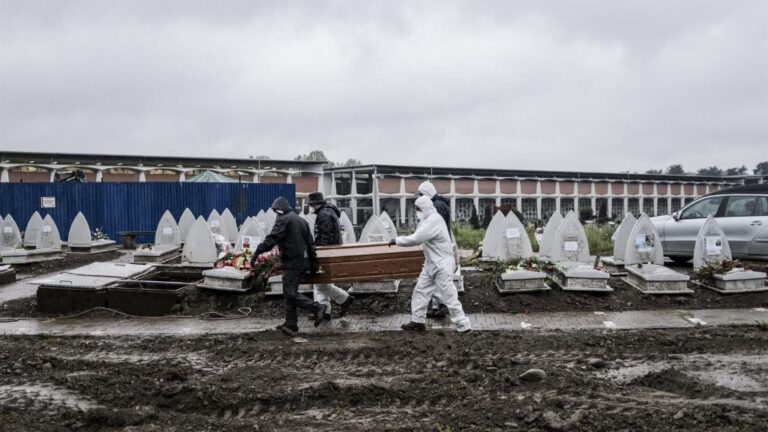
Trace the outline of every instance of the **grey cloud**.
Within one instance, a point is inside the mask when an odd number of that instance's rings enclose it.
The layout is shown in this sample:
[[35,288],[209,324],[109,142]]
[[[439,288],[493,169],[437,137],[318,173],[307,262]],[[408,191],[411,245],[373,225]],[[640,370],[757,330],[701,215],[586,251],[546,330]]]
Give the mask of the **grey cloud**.
[[681,162],[688,168],[742,165],[768,158],[764,150],[768,135],[768,18],[765,2],[459,2],[202,2],[55,2],[1,1],[0,28],[0,147],[11,150],[72,151],[141,154],[178,154],[244,156],[261,153],[284,159],[319,148],[338,161],[351,157],[378,163],[606,171],[640,170]]

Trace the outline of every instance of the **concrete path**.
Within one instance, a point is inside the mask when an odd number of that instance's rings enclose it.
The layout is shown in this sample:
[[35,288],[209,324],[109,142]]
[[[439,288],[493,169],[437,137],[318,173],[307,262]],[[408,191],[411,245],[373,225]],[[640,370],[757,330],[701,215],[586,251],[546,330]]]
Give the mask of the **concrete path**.
[[[468,314],[474,330],[527,331],[539,329],[551,330],[688,328],[698,326],[755,325],[759,322],[768,322],[768,310],[763,308],[748,309],[674,310],[633,311],[623,312],[563,312],[520,314]],[[176,335],[231,334],[267,331],[281,323],[282,319],[269,319],[254,317],[220,320],[206,320],[195,318],[163,318],[91,319],[76,318],[68,319],[28,319],[12,320],[0,318],[0,335],[50,335],[73,336]],[[352,316],[326,323],[315,329],[305,317],[300,320],[300,331],[306,333],[332,333],[396,331],[409,320],[409,316],[403,314],[377,317]],[[440,329],[453,330],[449,321],[431,321],[427,324],[433,330]]]

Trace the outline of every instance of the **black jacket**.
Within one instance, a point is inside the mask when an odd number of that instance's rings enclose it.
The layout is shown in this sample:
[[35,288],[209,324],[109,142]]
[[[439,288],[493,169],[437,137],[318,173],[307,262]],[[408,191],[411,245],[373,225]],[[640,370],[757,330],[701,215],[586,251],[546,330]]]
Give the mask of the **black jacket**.
[[329,246],[342,244],[342,239],[339,218],[341,214],[340,210],[332,204],[327,203],[315,210],[316,217],[314,230],[315,240],[315,246]]
[[450,203],[443,197],[439,195],[436,195],[431,198],[437,212],[444,220],[448,229],[450,237],[453,238],[453,234],[451,230],[451,220]]
[[281,197],[274,202],[272,207],[278,214],[272,230],[265,239],[256,249],[254,258],[260,254],[268,251],[278,246],[280,251],[281,259],[281,267],[285,269],[296,270],[316,269],[316,254],[313,240],[307,222],[292,210],[287,200]]

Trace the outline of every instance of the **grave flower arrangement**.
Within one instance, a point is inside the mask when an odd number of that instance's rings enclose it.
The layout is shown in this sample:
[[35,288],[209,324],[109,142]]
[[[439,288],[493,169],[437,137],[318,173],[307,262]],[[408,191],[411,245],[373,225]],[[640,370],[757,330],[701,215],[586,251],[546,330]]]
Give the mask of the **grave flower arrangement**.
[[530,257],[524,259],[520,258],[514,259],[510,261],[506,271],[511,273],[511,272],[524,270],[529,271],[541,271],[549,274],[555,272],[555,265],[551,262],[546,260],[542,260],[536,257]]
[[711,279],[718,274],[725,274],[735,269],[743,268],[743,265],[737,260],[725,260],[713,263],[702,267],[693,274],[693,278],[699,280],[707,280]]

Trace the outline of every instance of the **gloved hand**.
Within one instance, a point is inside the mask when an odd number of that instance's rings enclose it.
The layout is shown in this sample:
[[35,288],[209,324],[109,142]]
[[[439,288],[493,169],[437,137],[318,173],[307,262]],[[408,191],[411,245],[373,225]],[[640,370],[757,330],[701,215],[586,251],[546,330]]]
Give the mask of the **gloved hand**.
[[393,239],[389,241],[388,245],[389,247],[394,246],[396,245],[396,241],[397,240]]

